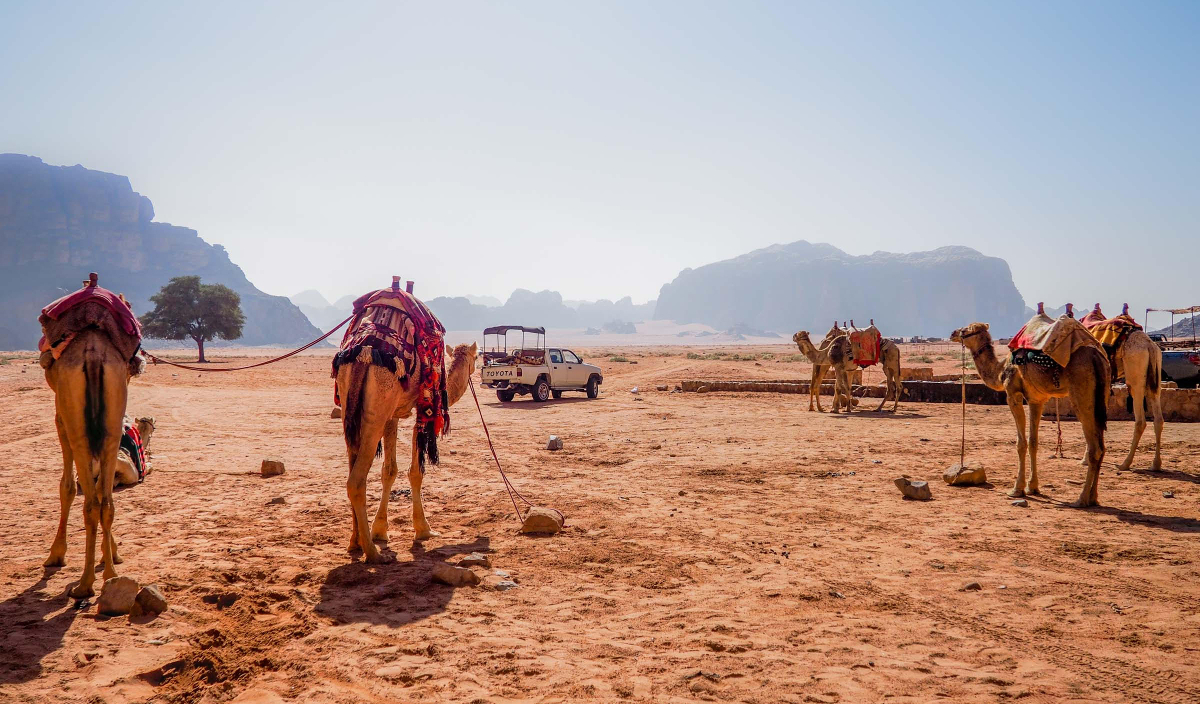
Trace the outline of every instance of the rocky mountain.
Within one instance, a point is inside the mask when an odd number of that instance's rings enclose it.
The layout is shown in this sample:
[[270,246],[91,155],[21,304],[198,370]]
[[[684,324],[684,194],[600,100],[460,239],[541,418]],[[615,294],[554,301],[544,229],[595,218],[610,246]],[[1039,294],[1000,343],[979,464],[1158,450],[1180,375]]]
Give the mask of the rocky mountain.
[[425,302],[449,330],[480,330],[489,326],[508,324],[570,329],[602,326],[611,323],[635,323],[650,319],[653,314],[655,303],[634,304],[629,296],[614,302],[604,299],[594,302],[574,301],[569,306],[558,292],[545,290],[539,293],[517,288],[502,306],[488,306],[474,303],[466,297],[438,297]]
[[155,221],[151,201],[133,190],[127,177],[87,169],[79,165],[70,167],[50,166],[35,157],[0,153],[0,349],[34,349],[41,334],[37,319],[43,305],[77,288],[90,271],[98,272],[103,287],[125,294],[139,316],[152,308],[149,300],[172,276],[199,275],[205,283],[222,283],[239,293],[246,322],[240,343],[250,345],[274,344],[289,345],[306,342],[320,335],[302,312],[285,297],[269,295],[257,289],[221,246],[207,243],[193,230]]
[[720,330],[740,326],[789,334],[800,329],[826,331],[834,320],[853,320],[864,328],[872,317],[884,335],[917,335],[946,337],[952,329],[973,321],[985,321],[1003,335],[1015,333],[1026,320],[1024,301],[1015,286],[1007,262],[966,247],[944,247],[930,251],[903,254],[880,252],[863,256],[852,256],[829,244],[802,241],[772,246],[731,259],[680,272],[673,282],[662,286],[653,319],[706,324]]

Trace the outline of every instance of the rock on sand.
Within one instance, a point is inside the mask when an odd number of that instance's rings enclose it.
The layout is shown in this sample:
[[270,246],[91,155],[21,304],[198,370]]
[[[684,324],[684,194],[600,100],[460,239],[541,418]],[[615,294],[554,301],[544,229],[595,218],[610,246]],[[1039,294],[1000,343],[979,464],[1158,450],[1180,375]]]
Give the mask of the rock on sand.
[[139,591],[139,585],[137,581],[127,576],[119,576],[105,580],[97,605],[98,612],[105,615],[119,615],[130,614]]
[[261,466],[261,477],[267,477],[282,475],[285,471],[284,463],[280,460],[267,458],[263,460]]
[[894,483],[904,496],[911,499],[926,501],[932,498],[931,492],[926,481],[912,481],[903,477],[895,479]]
[[974,486],[983,484],[987,482],[986,473],[982,466],[968,465],[964,466],[956,463],[946,470],[943,476],[944,481],[953,486]]
[[438,563],[433,566],[432,575],[433,580],[456,587],[465,586],[471,586],[479,584],[480,580],[479,576],[469,569],[461,567],[457,567],[446,563]]
[[557,512],[541,507],[533,507],[528,511],[521,528],[521,533],[543,533],[552,534],[557,533],[563,528],[563,519]]

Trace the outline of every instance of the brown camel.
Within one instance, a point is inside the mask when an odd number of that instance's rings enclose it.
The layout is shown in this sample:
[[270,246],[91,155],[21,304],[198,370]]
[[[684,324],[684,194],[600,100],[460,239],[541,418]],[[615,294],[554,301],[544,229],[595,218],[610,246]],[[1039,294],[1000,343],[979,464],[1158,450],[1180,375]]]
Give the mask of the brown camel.
[[[1015,484],[1009,495],[1015,497],[1039,493],[1037,468],[1038,430],[1045,402],[1052,398],[1070,397],[1086,438],[1088,470],[1079,499],[1071,505],[1078,507],[1098,505],[1098,479],[1104,452],[1104,435],[1107,419],[1107,400],[1109,392],[1109,366],[1104,352],[1097,346],[1088,345],[1077,347],[1071,354],[1066,366],[1053,371],[1033,362],[1014,366],[1011,358],[1002,363],[996,357],[987,323],[973,323],[952,333],[951,340],[961,342],[970,350],[981,378],[989,388],[1006,392],[1008,404],[1017,428],[1019,466]],[[1025,484],[1026,469],[1025,455],[1027,448],[1029,452],[1030,473],[1029,482]],[[1025,401],[1029,407],[1029,429],[1027,442],[1025,426]]]
[[72,470],[73,465],[84,497],[85,541],[85,562],[80,580],[70,593],[75,599],[94,595],[96,538],[98,528],[104,531],[101,545],[104,580],[115,577],[114,564],[121,562],[112,532],[114,511],[113,490],[118,447],[122,434],[129,378],[141,368],[129,360],[105,333],[97,329],[87,329],[77,334],[62,351],[62,355],[46,369],[46,380],[55,394],[55,421],[63,457],[63,472],[60,484],[60,522],[49,556],[43,564],[48,567],[65,565],[67,518],[77,490]]
[[[373,540],[388,541],[387,510],[392,485],[398,474],[396,450],[399,420],[409,417],[418,401],[420,364],[419,357],[416,366],[403,380],[397,381],[396,373],[382,366],[362,361],[344,364],[338,369],[337,382],[340,397],[345,405],[344,429],[357,414],[350,404],[359,403],[357,441],[347,435],[346,441],[350,467],[347,490],[352,510],[352,529],[349,547],[351,552],[361,549],[367,562],[378,563],[394,559],[376,549]],[[453,356],[446,373],[447,400],[452,405],[464,394],[475,365],[477,347],[474,343],[445,349]],[[417,429],[414,423],[412,456],[409,473],[415,538],[421,540],[434,536],[425,517],[420,493],[424,469],[418,449]],[[381,442],[384,456],[380,505],[373,524],[368,528],[366,509],[366,479]]]
[[[1134,432],[1129,452],[1118,468],[1126,471],[1131,467],[1135,453],[1146,426],[1146,401],[1152,407],[1154,415],[1155,453],[1151,469],[1161,470],[1161,438],[1163,423],[1160,395],[1162,372],[1162,349],[1143,331],[1138,329],[1130,332],[1116,349],[1115,360],[1117,369],[1114,376],[1125,378],[1131,397],[1135,418]],[[1098,302],[1093,313],[1103,318]],[[1124,305],[1123,315],[1128,316],[1128,304]]]
[[843,400],[839,394],[846,393],[845,401],[848,412],[851,408],[849,374],[854,367],[848,339],[844,334],[836,334],[840,331],[835,324],[819,348],[813,344],[807,331],[800,331],[794,334],[793,339],[799,349],[813,364],[812,380],[810,384],[810,412],[815,402],[817,412],[825,412],[820,403],[820,389],[827,372],[832,368],[835,374],[834,413],[838,412]]

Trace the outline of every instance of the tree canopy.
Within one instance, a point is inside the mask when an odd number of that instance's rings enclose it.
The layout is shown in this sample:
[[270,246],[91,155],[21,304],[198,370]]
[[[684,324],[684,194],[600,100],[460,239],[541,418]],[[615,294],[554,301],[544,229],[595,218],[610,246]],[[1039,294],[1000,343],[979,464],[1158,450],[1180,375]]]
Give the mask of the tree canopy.
[[222,284],[202,284],[199,276],[182,276],[171,279],[151,300],[155,308],[140,318],[144,334],[148,337],[173,340],[192,339],[197,343],[199,350],[199,361],[204,363],[204,342],[219,339],[230,340],[240,338],[245,319],[240,307],[240,295]]

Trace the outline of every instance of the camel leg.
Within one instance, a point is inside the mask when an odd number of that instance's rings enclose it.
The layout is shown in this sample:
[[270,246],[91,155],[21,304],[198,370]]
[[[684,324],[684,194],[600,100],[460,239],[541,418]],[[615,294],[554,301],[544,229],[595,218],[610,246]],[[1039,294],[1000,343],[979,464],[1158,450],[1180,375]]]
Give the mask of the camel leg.
[[1026,452],[1028,446],[1026,437],[1024,408],[1020,398],[1014,398],[1011,393],[1008,397],[1008,405],[1013,416],[1017,431],[1018,472],[1014,486],[1007,494],[1015,498],[1024,496]]
[[820,394],[821,392],[821,385],[827,369],[826,365],[820,365],[814,364],[812,377],[812,381],[810,385],[810,405],[809,412],[813,411],[813,402],[815,398],[816,411],[820,413],[825,412],[821,406]]
[[97,500],[100,512],[100,526],[103,532],[101,549],[103,566],[103,578],[106,580],[117,576],[114,566],[116,559],[115,539],[112,530],[112,525],[115,509],[113,498],[113,487],[115,472],[115,457],[120,437],[106,438],[105,445],[100,463],[101,472]]
[[382,438],[384,422],[364,423],[360,430],[358,447],[349,452],[351,469],[347,480],[347,495],[352,509],[353,531],[350,549],[362,548],[366,563],[380,563],[390,561],[389,557],[378,550],[372,541],[366,515],[366,480],[374,459],[375,449]]
[[382,494],[379,508],[373,523],[371,532],[372,540],[388,542],[388,508],[392,486],[398,474],[398,468],[396,451],[398,435],[398,420],[390,419],[384,426],[383,444],[384,448],[384,461],[382,469]]
[[67,546],[66,531],[70,509],[77,492],[73,466],[73,460],[71,447],[61,420],[56,414],[55,422],[63,457],[63,472],[60,482],[60,519],[57,532],[51,547],[49,556],[44,563],[45,567],[64,566]]
[[891,379],[887,369],[884,369],[885,383],[885,394],[879,405],[875,410],[876,413],[881,412],[884,406],[890,398],[892,391]]
[[419,463],[419,458],[417,446],[417,429],[414,423],[411,461],[409,475],[412,499],[414,539],[419,541],[438,535],[431,530],[424,513],[421,492],[423,473]]
[[[1145,374],[1126,374],[1135,417],[1135,424],[1130,449],[1123,462],[1117,468],[1126,471],[1132,466],[1135,453],[1146,426],[1145,406],[1146,384]],[[1156,435],[1158,432],[1158,414],[1156,414]]]
[[1077,409],[1076,413],[1084,434],[1087,448],[1085,456],[1088,462],[1088,467],[1079,499],[1070,506],[1082,508],[1098,505],[1098,480],[1105,451],[1104,445],[1103,428],[1098,425],[1095,416],[1094,399],[1096,395],[1094,383],[1109,383],[1105,378],[1099,381],[1089,381],[1086,387],[1077,393],[1072,393],[1072,401]]
[[900,381],[900,376],[898,367],[890,371],[888,375],[889,381],[889,385],[892,389],[894,393],[894,403],[892,411],[894,413],[898,412],[898,407],[899,401],[902,391],[902,387]]
[[95,566],[95,554],[97,531],[101,516],[101,511],[97,496],[98,490],[89,466],[91,457],[81,458],[76,457],[76,468],[84,494],[84,505],[83,509],[85,528],[85,545],[83,570],[79,581],[75,587],[71,589],[70,595],[75,598],[82,598],[94,596]]
[[1158,470],[1162,469],[1161,452],[1161,437],[1163,425],[1163,417],[1161,407],[1160,391],[1150,391],[1149,394],[1150,403],[1153,408],[1154,416],[1155,448],[1155,454],[1151,469]]
[[1026,493],[1032,495],[1040,494],[1039,487],[1037,461],[1037,455],[1039,444],[1039,430],[1043,412],[1044,404],[1029,402],[1030,421],[1029,444],[1029,459],[1030,473]]

